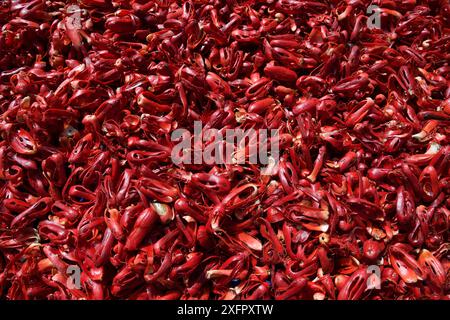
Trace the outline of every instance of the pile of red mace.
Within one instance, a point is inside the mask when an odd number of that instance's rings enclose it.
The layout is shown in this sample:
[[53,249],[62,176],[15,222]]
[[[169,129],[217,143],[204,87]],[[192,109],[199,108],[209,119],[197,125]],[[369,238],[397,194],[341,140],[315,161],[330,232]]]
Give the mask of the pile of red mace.
[[[450,299],[450,249],[449,236],[450,192],[450,6],[447,0],[309,1],[287,0],[252,1],[86,0],[73,1],[5,0],[0,5],[0,299]],[[280,135],[280,163],[269,175],[263,175],[259,164],[175,164],[170,154],[177,143],[170,138],[173,131],[183,128],[193,132],[194,121],[200,121],[205,129],[277,129]],[[203,141],[201,148],[206,148],[212,141]]]

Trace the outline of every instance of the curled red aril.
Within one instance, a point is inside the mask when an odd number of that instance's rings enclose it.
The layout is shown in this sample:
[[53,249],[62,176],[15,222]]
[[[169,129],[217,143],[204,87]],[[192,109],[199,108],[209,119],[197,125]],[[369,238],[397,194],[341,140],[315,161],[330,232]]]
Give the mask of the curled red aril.
[[36,153],[37,151],[37,145],[30,133],[23,129],[19,129],[17,132],[13,133],[11,140],[11,146],[17,153],[25,155],[31,155]]
[[423,272],[420,266],[416,260],[409,254],[403,249],[398,246],[394,246],[389,249],[389,258],[391,262],[393,268],[403,280],[407,283],[415,283],[419,280],[424,279]]
[[293,71],[292,70],[285,67],[269,65],[264,68],[264,72],[266,76],[274,80],[277,80],[283,82],[295,82],[297,79],[297,74]]

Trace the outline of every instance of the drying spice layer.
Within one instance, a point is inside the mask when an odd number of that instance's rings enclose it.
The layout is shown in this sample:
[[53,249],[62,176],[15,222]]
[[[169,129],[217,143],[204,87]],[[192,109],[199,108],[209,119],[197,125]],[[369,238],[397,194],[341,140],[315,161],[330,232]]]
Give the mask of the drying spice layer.
[[[0,7],[0,299],[449,299],[450,129],[449,2],[444,0],[314,1],[282,0],[255,1],[81,0],[77,1],[4,0]],[[278,136],[233,144],[231,161],[204,161],[183,161],[186,154],[205,155],[211,148],[229,146],[231,141],[217,139],[227,132],[276,131]],[[279,150],[268,149],[268,164],[250,161],[249,149],[266,150],[274,144]],[[201,139],[195,134],[195,123],[201,123]],[[174,152],[184,138],[188,146]]]

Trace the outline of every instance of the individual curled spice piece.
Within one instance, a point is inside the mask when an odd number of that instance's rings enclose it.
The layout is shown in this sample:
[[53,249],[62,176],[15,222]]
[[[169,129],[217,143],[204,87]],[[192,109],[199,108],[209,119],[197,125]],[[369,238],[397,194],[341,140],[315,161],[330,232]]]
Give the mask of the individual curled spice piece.
[[20,154],[27,155],[32,155],[36,153],[37,151],[37,146],[35,141],[30,134],[30,133],[23,129],[19,129],[16,133],[14,133],[11,139],[10,145],[14,150],[16,152]]

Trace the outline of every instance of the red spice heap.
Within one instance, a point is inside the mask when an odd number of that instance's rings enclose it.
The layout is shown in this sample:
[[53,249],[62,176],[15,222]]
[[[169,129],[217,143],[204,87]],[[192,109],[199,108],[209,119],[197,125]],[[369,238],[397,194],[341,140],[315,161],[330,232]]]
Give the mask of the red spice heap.
[[[449,299],[450,146],[449,31],[450,6],[447,0],[311,1],[286,0],[252,1],[83,0],[79,1],[5,0],[0,5],[0,299]],[[258,164],[173,164],[171,132],[181,127],[193,131],[194,121],[201,121],[205,128],[230,129],[279,129],[281,161],[273,175],[263,175]]]

